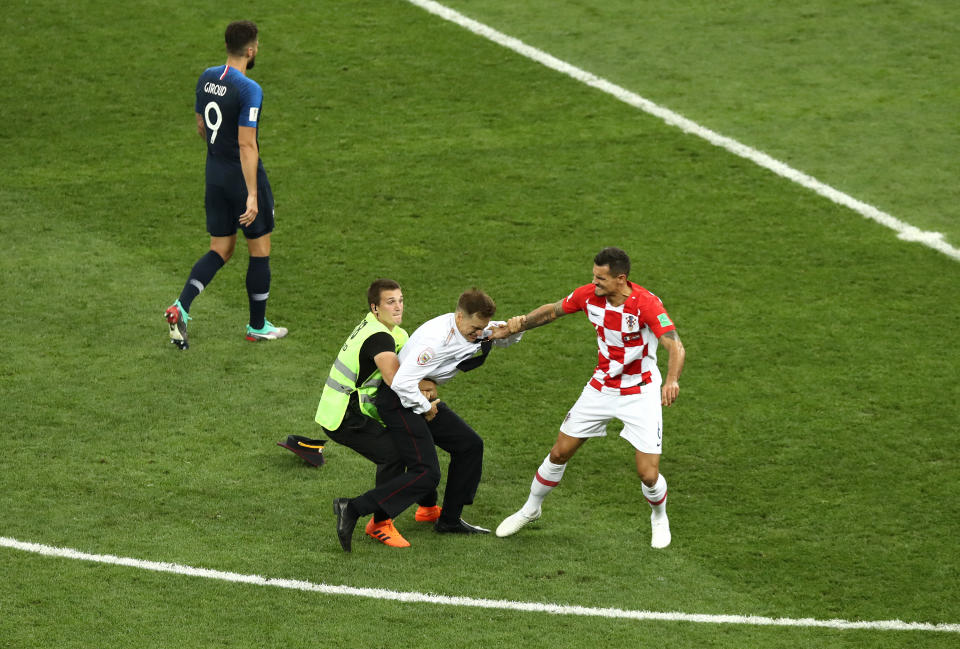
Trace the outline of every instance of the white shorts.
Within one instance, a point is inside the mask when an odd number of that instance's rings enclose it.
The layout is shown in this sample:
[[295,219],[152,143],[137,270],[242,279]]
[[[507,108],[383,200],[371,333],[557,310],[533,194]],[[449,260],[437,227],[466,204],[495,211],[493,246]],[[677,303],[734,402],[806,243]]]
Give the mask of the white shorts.
[[584,438],[605,436],[608,422],[615,418],[620,420],[624,425],[620,435],[639,451],[651,454],[662,454],[662,415],[661,398],[659,386],[653,385],[639,394],[629,395],[618,395],[603,393],[587,385],[574,405],[567,414],[559,430],[572,437]]

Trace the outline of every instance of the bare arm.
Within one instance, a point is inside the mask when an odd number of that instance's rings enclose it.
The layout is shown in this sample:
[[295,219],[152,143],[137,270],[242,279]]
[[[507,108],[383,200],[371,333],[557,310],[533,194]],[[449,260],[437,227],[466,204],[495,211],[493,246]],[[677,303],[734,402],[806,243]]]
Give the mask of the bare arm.
[[203,116],[199,113],[195,113],[198,133],[201,138],[202,139],[206,140],[206,134],[204,120]]
[[661,388],[662,406],[669,406],[677,399],[679,391],[678,381],[685,363],[685,349],[676,331],[672,330],[662,335],[658,341],[668,350],[669,358],[667,375]]
[[[393,352],[386,351],[378,354],[373,359],[382,376],[384,383],[389,386],[392,386],[394,377],[400,366],[398,356]],[[435,400],[438,396],[437,383],[428,378],[420,380],[418,387],[421,393],[429,400]]]
[[239,218],[240,225],[247,226],[254,221],[258,213],[257,178],[257,173],[259,154],[256,138],[257,129],[253,127],[238,126],[238,140],[241,166],[247,191],[246,211]]
[[511,318],[508,322],[510,333],[515,333],[528,330],[545,325],[566,314],[562,307],[562,300],[558,302],[544,305],[535,309],[528,314]]
[[387,386],[392,386],[393,380],[399,368],[399,360],[397,354],[391,351],[386,351],[375,355],[373,359]]
[[[374,361],[377,367],[380,371],[384,382],[392,388],[394,379],[400,367],[398,356],[393,352],[381,352],[374,357]],[[434,381],[425,378],[419,381],[418,388],[423,396],[429,401],[430,409],[423,414],[427,421],[432,420],[436,415],[438,411],[437,385]]]

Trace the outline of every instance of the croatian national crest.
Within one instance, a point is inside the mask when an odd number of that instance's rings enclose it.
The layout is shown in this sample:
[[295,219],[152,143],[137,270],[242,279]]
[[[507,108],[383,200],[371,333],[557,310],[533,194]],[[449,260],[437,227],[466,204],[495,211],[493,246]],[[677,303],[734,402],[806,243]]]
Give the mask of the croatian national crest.
[[625,331],[636,331],[638,328],[638,320],[636,316],[631,314],[627,314],[625,320]]

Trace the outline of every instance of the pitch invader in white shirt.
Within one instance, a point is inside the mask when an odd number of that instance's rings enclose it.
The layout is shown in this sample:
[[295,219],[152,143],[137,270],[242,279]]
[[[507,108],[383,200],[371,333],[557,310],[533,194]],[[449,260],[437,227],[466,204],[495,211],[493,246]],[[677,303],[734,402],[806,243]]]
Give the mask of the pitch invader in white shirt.
[[427,378],[440,386],[461,372],[473,370],[483,364],[493,345],[508,346],[520,340],[521,333],[510,334],[505,322],[490,322],[497,305],[481,290],[474,289],[461,294],[455,312],[439,316],[421,325],[410,337],[399,354],[399,367],[390,386],[381,386],[375,398],[375,405],[407,468],[405,473],[355,498],[335,498],[333,506],[337,519],[337,535],[344,550],[351,551],[352,536],[357,520],[362,516],[380,510],[393,519],[438,486],[441,476],[436,446],[448,452],[450,457],[441,512],[433,527],[437,533],[467,534],[490,533],[487,529],[466,523],[461,517],[464,506],[472,504],[482,473],[483,439],[448,406],[437,399],[429,400],[420,390],[420,382]]
[[[593,282],[577,289],[561,301],[544,305],[524,316],[517,316],[509,321],[509,331],[520,332],[547,324],[566,314],[584,311],[597,332],[598,362],[593,375],[561,425],[557,440],[534,476],[527,501],[521,509],[504,520],[495,531],[498,537],[510,536],[541,516],[541,505],[546,497],[560,481],[568,462],[587,439],[605,435],[607,423],[615,417],[624,423],[621,435],[634,446],[636,466],[643,494],[651,508],[652,548],[664,548],[670,544],[671,536],[666,510],[667,484],[659,469],[662,446],[662,406],[670,406],[679,394],[678,380],[685,362],[685,351],[674,325],[660,300],[652,293],[628,280],[631,260],[622,249],[610,247],[599,252],[594,259]],[[662,382],[656,355],[659,342],[669,351],[667,378]]]

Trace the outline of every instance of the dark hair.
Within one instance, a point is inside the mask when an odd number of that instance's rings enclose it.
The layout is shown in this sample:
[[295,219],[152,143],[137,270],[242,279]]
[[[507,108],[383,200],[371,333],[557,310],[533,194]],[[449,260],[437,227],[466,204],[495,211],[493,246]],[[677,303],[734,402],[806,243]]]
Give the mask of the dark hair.
[[486,293],[476,287],[461,294],[458,300],[457,309],[467,315],[477,315],[487,318],[492,318],[496,311],[496,304]]
[[382,293],[384,291],[401,289],[400,285],[394,280],[385,278],[381,278],[374,281],[370,286],[367,293],[367,306],[369,310],[371,304],[380,304]]
[[600,251],[594,258],[594,264],[597,266],[608,266],[612,275],[617,276],[621,275],[629,276],[630,268],[630,259],[626,252],[619,248],[615,247],[607,247]]
[[257,40],[258,30],[256,24],[251,21],[236,21],[229,24],[225,31],[225,42],[228,53],[235,56],[240,56],[244,54],[245,49]]

